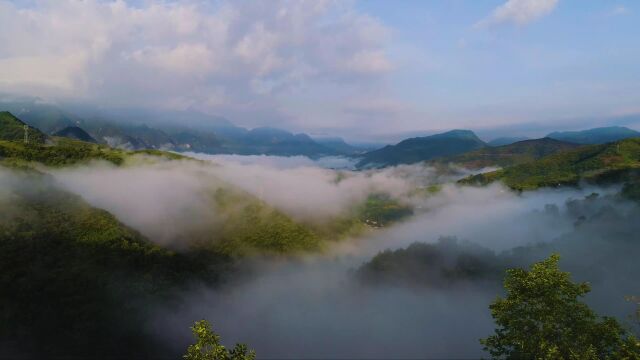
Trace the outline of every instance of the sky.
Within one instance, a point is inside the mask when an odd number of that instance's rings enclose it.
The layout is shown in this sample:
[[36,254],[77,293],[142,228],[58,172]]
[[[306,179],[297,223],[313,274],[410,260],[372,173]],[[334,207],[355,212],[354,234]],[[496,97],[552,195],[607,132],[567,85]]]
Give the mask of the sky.
[[93,103],[105,107],[131,107],[197,111],[222,116],[243,127],[274,126],[307,133],[376,138],[390,134],[425,132],[462,128],[526,135],[552,127],[572,129],[604,124],[608,119],[640,113],[640,5],[637,1],[565,0],[472,0],[430,1],[422,0],[206,1],[67,1],[0,1],[0,91],[40,97],[48,101]]

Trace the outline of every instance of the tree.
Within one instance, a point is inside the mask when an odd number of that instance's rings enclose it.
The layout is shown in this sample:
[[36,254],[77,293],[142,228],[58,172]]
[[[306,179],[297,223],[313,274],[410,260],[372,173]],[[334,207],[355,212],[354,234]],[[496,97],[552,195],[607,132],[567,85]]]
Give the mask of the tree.
[[186,354],[182,357],[186,360],[255,360],[255,351],[249,351],[245,344],[236,344],[232,350],[227,350],[224,346],[220,344],[220,336],[213,332],[210,323],[205,320],[196,321],[191,329],[196,340],[196,343],[189,346]]
[[554,253],[551,257],[533,265],[529,271],[522,269],[508,269],[504,283],[506,298],[498,297],[490,306],[491,313],[497,325],[494,335],[479,341],[494,359],[640,359],[640,342],[610,317],[599,317],[585,304],[578,300],[590,291],[590,286],[586,283],[572,283],[569,273],[560,271],[558,264],[560,256]]
[[636,309],[634,313],[630,316],[631,319],[634,323],[638,330],[640,330],[640,296],[628,296],[624,299],[635,304],[636,304]]

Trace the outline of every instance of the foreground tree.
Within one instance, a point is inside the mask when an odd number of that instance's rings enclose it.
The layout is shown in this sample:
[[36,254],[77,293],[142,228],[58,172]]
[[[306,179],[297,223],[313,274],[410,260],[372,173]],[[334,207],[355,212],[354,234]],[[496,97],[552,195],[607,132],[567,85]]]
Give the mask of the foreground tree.
[[640,342],[619,325],[615,319],[607,317],[599,317],[585,304],[580,301],[591,289],[587,283],[572,283],[569,273],[560,271],[558,265],[559,255],[555,254],[549,258],[533,265],[530,271],[519,269],[508,269],[504,284],[507,293],[505,298],[498,297],[490,306],[491,313],[497,325],[494,335],[480,341],[493,358],[501,359],[640,359]]
[[196,343],[189,346],[186,354],[182,357],[186,360],[255,360],[255,351],[249,351],[245,344],[236,344],[232,350],[227,350],[224,346],[220,344],[220,336],[213,332],[210,324],[205,320],[196,321],[191,329],[196,340]]

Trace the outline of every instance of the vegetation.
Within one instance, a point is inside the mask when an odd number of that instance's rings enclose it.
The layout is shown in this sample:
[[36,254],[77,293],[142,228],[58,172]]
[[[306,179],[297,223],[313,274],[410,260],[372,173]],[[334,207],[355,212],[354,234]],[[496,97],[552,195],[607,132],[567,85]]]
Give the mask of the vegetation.
[[438,160],[438,162],[448,162],[457,164],[470,169],[477,169],[496,166],[501,167],[506,167],[533,161],[549,155],[563,151],[574,149],[580,145],[565,142],[548,138],[541,138],[543,139],[526,140],[506,145],[493,147],[486,147],[459,155]]
[[33,143],[25,144],[23,142],[9,141],[0,141],[0,161],[5,165],[12,165],[21,164],[26,165],[33,162],[56,167],[77,164],[97,160],[101,160],[109,162],[115,165],[123,165],[127,159],[131,159],[135,155],[148,155],[173,160],[186,158],[180,155],[156,150],[148,150],[128,151],[110,148],[106,146],[65,138],[53,138],[53,144],[37,144]]
[[368,262],[364,264],[357,270],[356,274],[359,279],[367,283],[388,283],[427,286],[432,287],[445,287],[457,285],[461,282],[479,281],[484,284],[489,280],[495,280],[504,269],[504,262],[490,250],[470,243],[462,243],[453,238],[441,238],[436,244],[416,243],[409,245],[406,249],[388,250],[379,253]]
[[[3,354],[11,353],[12,344],[17,353],[26,351],[37,357],[99,357],[148,356],[162,352],[163,346],[150,339],[144,331],[147,310],[151,304],[162,301],[189,281],[217,282],[232,264],[222,255],[206,254],[195,252],[177,253],[154,245],[137,232],[123,225],[108,212],[91,207],[78,197],[58,189],[47,176],[28,171],[13,179],[3,178],[3,193],[0,199],[0,291],[0,336],[3,340]],[[7,181],[13,181],[13,186],[6,186]]]
[[628,139],[609,144],[585,146],[574,150],[566,151],[547,156],[535,161],[506,168],[501,170],[472,176],[459,181],[463,184],[485,184],[500,180],[511,188],[519,190],[531,190],[546,186],[578,185],[580,181],[600,183],[619,181],[627,181],[635,179],[640,168],[640,138]]
[[[9,112],[3,111],[5,112],[0,112],[0,140],[9,141],[14,141],[23,142],[25,132],[24,127],[26,124],[14,116]],[[43,144],[47,136],[37,129],[29,126],[28,129],[28,139],[30,143]]]
[[452,156],[481,148],[486,145],[471,131],[467,130],[455,130],[444,133],[425,137],[412,138],[404,140],[395,145],[391,145],[364,154],[362,159],[356,166],[361,168],[391,166],[402,164],[410,164],[429,160],[441,157]]
[[261,253],[282,254],[316,250],[320,249],[322,245],[322,239],[308,227],[294,221],[289,217],[261,201],[242,192],[229,189],[218,189],[215,194],[215,200],[218,208],[224,218],[218,237],[209,240],[209,245],[219,251],[232,255],[245,255],[257,252]]
[[368,196],[364,204],[361,205],[357,210],[360,220],[370,226],[377,227],[384,227],[413,215],[413,209],[409,206],[403,204],[384,193],[375,193]]
[[532,266],[530,271],[519,269],[508,269],[505,280],[506,298],[498,297],[489,307],[498,327],[493,335],[480,341],[493,358],[505,359],[640,359],[640,342],[621,327],[615,319],[597,316],[588,306],[579,300],[591,290],[587,283],[572,283],[569,273],[560,271],[558,265],[559,255],[553,256]]
[[249,351],[245,344],[236,344],[233,349],[227,351],[226,347],[220,344],[220,336],[213,332],[210,323],[205,320],[201,320],[196,322],[191,328],[193,335],[197,342],[189,346],[186,353],[183,357],[186,360],[255,360],[255,351]]

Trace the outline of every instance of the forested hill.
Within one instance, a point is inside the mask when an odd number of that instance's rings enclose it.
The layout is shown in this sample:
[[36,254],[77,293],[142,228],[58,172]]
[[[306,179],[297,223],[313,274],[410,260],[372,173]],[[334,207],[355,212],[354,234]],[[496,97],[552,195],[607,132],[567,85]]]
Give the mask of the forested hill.
[[438,162],[451,163],[472,169],[476,169],[495,166],[502,167],[510,166],[529,162],[559,152],[577,148],[580,145],[547,138],[526,140],[506,145],[491,147],[484,147],[480,149],[454,156],[438,160]]
[[[67,136],[89,142],[92,137],[97,143],[128,150],[156,149],[217,154],[237,154],[250,155],[261,154],[285,156],[302,155],[312,157],[318,157],[330,155],[349,155],[355,152],[348,144],[321,144],[303,133],[295,134],[286,130],[267,127],[260,127],[249,129],[235,125],[226,119],[201,113],[186,111],[137,110],[104,112],[96,111],[84,111],[78,115],[64,110],[52,104],[26,100],[14,102],[8,101],[0,103],[0,110],[8,110],[31,126],[41,129],[45,134]],[[77,129],[69,133],[69,128],[79,128],[89,136],[81,135]]]
[[395,145],[389,145],[381,149],[369,152],[364,154],[361,161],[357,165],[359,168],[380,167],[397,165],[402,164],[410,164],[430,160],[435,158],[456,155],[484,147],[485,143],[481,140],[470,130],[454,130],[443,133],[429,136],[406,139]]
[[[9,112],[3,110],[0,114],[0,140],[19,141],[24,141],[25,133],[24,127],[26,124]],[[44,143],[46,139],[46,135],[36,128],[29,126],[28,131],[28,140],[31,142],[40,144]]]
[[601,145],[592,145],[580,147],[573,150],[565,151],[550,155],[535,161],[513,166],[487,173],[475,175],[462,180],[462,184],[485,184],[496,181],[501,181],[511,188],[521,190],[529,190],[547,186],[577,185],[582,181],[597,183],[618,182],[636,182],[640,168],[640,138],[634,138]]

